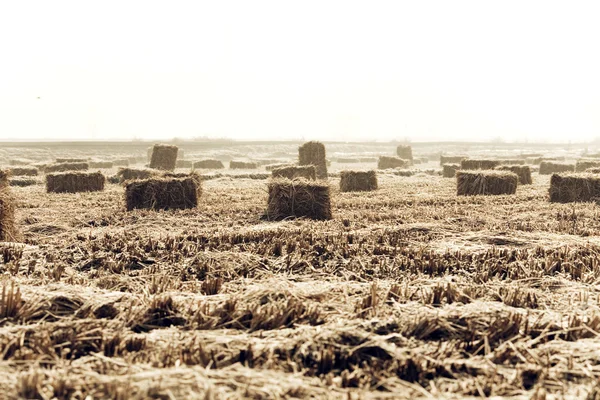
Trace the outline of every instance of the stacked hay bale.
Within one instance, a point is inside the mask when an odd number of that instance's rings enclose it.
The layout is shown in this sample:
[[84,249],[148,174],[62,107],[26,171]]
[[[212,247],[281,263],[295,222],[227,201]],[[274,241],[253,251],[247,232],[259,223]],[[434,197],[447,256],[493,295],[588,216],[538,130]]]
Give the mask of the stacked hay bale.
[[327,171],[328,161],[326,158],[326,152],[324,144],[315,141],[311,141],[305,143],[299,147],[299,165],[303,166],[306,165],[314,165],[316,169],[316,175],[318,179],[327,179]]
[[575,166],[572,164],[563,163],[559,162],[544,161],[540,163],[539,170],[539,175],[548,175],[556,173],[573,172],[575,171]]
[[514,173],[518,176],[519,180],[519,184],[523,184],[525,185],[532,184],[531,170],[529,166],[521,165],[503,165],[496,167],[496,170],[509,171]]
[[230,169],[256,169],[259,167],[257,163],[251,162],[235,161],[231,160],[233,161],[230,161]]
[[193,164],[191,160],[177,160],[176,164],[176,168],[192,168]]
[[290,179],[303,178],[309,180],[316,180],[316,169],[314,165],[306,165],[302,166],[292,166],[277,168],[272,170],[272,178],[285,178]]
[[115,166],[114,165],[112,161],[91,161],[88,163],[90,168],[107,169],[113,168]]
[[33,167],[18,167],[14,168],[10,168],[10,175],[13,176],[37,176],[38,174],[38,169]]
[[600,167],[600,160],[581,159],[576,162],[575,167],[575,172],[583,172],[591,168]]
[[196,169],[224,169],[225,167],[222,161],[214,159],[207,159],[205,160],[201,160],[193,163],[193,168]]
[[126,207],[128,211],[135,209],[152,209],[156,210],[183,209],[193,208],[197,207],[202,191],[201,178],[196,174],[191,174],[180,178],[171,177],[153,178],[141,180],[134,180],[127,183],[125,190]]
[[85,171],[89,169],[89,164],[86,162],[76,162],[70,163],[64,162],[66,163],[60,163],[48,165],[44,168],[46,173],[62,172],[69,171]]
[[467,156],[458,155],[452,156],[442,156],[444,155],[440,156],[440,165],[451,164],[460,164],[463,160],[467,158]]
[[157,171],[149,169],[120,168],[119,169],[116,174],[117,178],[120,183],[124,182],[128,180],[141,179],[148,179],[157,174]]
[[573,173],[568,174],[553,174],[551,178],[549,193],[551,202],[567,203],[568,202],[587,202],[600,200],[600,176],[593,174],[581,173],[577,174]]
[[326,182],[320,181],[311,181],[300,179],[293,180],[285,179],[274,179],[268,183],[268,203],[266,213],[266,218],[270,220],[279,220],[289,218],[299,218],[304,217],[319,220],[326,220],[332,218],[330,194],[330,187]]
[[442,176],[445,178],[454,178],[456,173],[456,171],[460,170],[460,165],[458,164],[443,164],[442,169],[443,167]]
[[378,169],[388,169],[401,168],[405,168],[409,166],[409,161],[405,160],[398,157],[380,156],[378,160]]
[[15,220],[15,200],[9,188],[8,181],[9,173],[6,171],[0,170],[0,241],[8,241],[13,242],[18,240],[18,232]]
[[176,166],[178,150],[177,146],[171,145],[161,144],[157,144],[153,146],[153,148],[149,167],[155,169],[170,171],[174,170]]
[[409,161],[411,164],[413,161],[412,147],[409,145],[399,145],[396,150],[397,156],[402,159]]
[[457,195],[496,195],[515,194],[518,183],[518,176],[512,172],[504,171],[490,170],[470,171],[460,170],[456,172],[457,182]]
[[102,173],[98,172],[91,173],[79,172],[64,172],[60,173],[55,173],[46,175],[46,191],[54,193],[68,193],[87,192],[100,191],[104,190],[106,178]]
[[342,171],[340,174],[340,191],[343,192],[366,191],[375,191],[378,187],[377,174],[375,170],[369,171]]
[[500,165],[500,161],[496,160],[482,159],[464,159],[460,162],[462,170],[492,170],[496,167]]

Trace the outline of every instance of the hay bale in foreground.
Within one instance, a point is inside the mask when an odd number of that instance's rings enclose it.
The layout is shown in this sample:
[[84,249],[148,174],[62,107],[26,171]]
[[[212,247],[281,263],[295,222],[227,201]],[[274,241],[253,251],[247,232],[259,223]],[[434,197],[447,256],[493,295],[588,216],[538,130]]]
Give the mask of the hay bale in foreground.
[[388,169],[401,168],[405,168],[409,166],[409,161],[396,157],[384,156],[380,156],[378,160],[378,169]]
[[178,147],[173,145],[159,144],[155,144],[153,148],[150,162],[149,167],[155,169],[170,171],[174,170],[176,166],[178,151]]
[[13,242],[18,241],[18,232],[15,219],[15,200],[12,193],[7,185],[0,185],[0,241],[6,241]]
[[442,156],[444,155],[440,156],[440,165],[442,166],[446,164],[460,164],[463,160],[467,158],[467,156],[460,155],[448,156]]
[[598,201],[600,198],[600,176],[592,174],[580,173],[572,173],[568,174],[553,174],[550,181],[550,186],[549,190],[550,202],[566,203],[571,202],[585,202]]
[[460,165],[458,164],[443,164],[442,167],[443,168],[442,172],[442,176],[445,178],[454,178],[456,174],[456,171],[460,170]]
[[37,168],[29,167],[16,167],[14,168],[10,168],[10,175],[13,176],[37,176],[38,174],[38,170]]
[[152,209],[156,210],[185,209],[197,207],[202,191],[201,177],[196,174],[190,174],[185,177],[179,178],[166,177],[160,178],[153,178],[142,180],[135,180],[127,183],[125,190],[126,207],[128,211],[135,209]]
[[107,169],[113,168],[114,167],[114,163],[111,161],[91,161],[88,163],[90,168]]
[[583,172],[591,168],[600,167],[600,160],[581,159],[576,162],[575,167],[575,172]]
[[225,167],[222,161],[214,159],[207,159],[205,160],[201,160],[193,163],[193,168],[196,169],[224,169]]
[[462,170],[492,170],[496,167],[500,165],[500,160],[478,159],[465,159],[460,162]]
[[397,156],[402,159],[407,160],[411,162],[413,161],[412,147],[409,145],[399,145],[396,150]]
[[314,165],[307,165],[303,166],[291,166],[273,169],[272,172],[272,178],[285,178],[289,179],[302,178],[310,180],[316,180],[316,169]]
[[76,162],[72,163],[60,163],[48,165],[46,166],[44,171],[47,173],[63,172],[70,171],[85,171],[89,169],[89,164],[85,162]]
[[257,163],[251,162],[235,161],[231,160],[233,161],[230,161],[230,169],[256,169],[259,167]]
[[330,194],[330,187],[328,183],[321,181],[310,181],[302,179],[292,180],[282,178],[271,180],[268,185],[268,202],[266,214],[266,218],[270,220],[279,220],[289,218],[299,218],[304,217],[317,220],[326,220],[332,218]]
[[46,175],[46,191],[49,193],[68,193],[87,192],[100,191],[104,190],[106,178],[102,173],[98,172],[91,173],[79,172],[64,172]]
[[343,192],[366,191],[375,191],[378,187],[377,174],[375,170],[369,171],[342,171],[340,174],[340,191]]
[[539,175],[548,175],[556,173],[573,172],[575,171],[575,165],[571,164],[556,162],[546,161],[540,162],[539,171]]
[[316,169],[316,175],[318,179],[327,179],[327,169],[329,161],[326,158],[326,152],[324,144],[316,141],[311,141],[305,143],[299,147],[299,165],[303,166],[306,165],[314,165]]
[[471,171],[460,170],[456,172],[457,184],[457,195],[500,195],[515,194],[518,183],[518,176],[514,173],[506,171],[489,170]]
[[128,180],[143,179],[148,179],[158,174],[158,172],[154,170],[148,169],[123,168],[122,168],[119,168],[116,174],[118,178],[120,183],[124,182]]
[[193,164],[194,163],[190,160],[177,160],[176,164],[176,168],[192,168]]
[[518,176],[519,180],[519,184],[523,184],[525,185],[532,184],[531,170],[529,166],[521,165],[503,165],[496,167],[496,170],[509,171],[514,173]]

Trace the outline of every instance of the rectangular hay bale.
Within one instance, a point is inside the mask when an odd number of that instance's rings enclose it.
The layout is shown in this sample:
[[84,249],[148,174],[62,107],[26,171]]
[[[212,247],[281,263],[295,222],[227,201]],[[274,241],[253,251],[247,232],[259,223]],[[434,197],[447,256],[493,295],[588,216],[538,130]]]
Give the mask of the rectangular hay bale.
[[368,191],[373,191],[378,188],[377,173],[374,169],[369,171],[342,171],[340,174],[340,191],[343,192]]
[[109,169],[114,167],[114,163],[111,161],[91,161],[88,163],[90,168],[105,169]]
[[193,168],[196,169],[224,169],[225,167],[222,161],[214,159],[207,159],[203,160],[197,161],[193,163]]
[[10,168],[10,175],[13,176],[37,176],[38,174],[38,169],[33,167],[12,167],[14,168]]
[[153,146],[151,158],[149,168],[169,171],[175,170],[177,160],[178,152],[178,147],[173,145],[157,144]]
[[378,160],[378,169],[385,169],[404,168],[408,167],[410,163],[408,160],[405,160],[398,157],[384,156],[380,156]]
[[600,167],[600,160],[581,159],[576,162],[575,167],[575,172],[583,172],[591,168]]
[[158,172],[154,170],[148,169],[124,168],[119,168],[116,174],[117,178],[120,183],[124,182],[128,180],[143,179],[147,179],[152,177],[158,174]]
[[539,175],[548,175],[556,173],[573,172],[575,171],[575,165],[560,162],[548,161],[541,161],[539,168]]
[[600,200],[600,176],[594,174],[584,173],[568,173],[564,174],[553,174],[550,181],[549,196],[551,202],[565,203],[574,202],[590,202]]
[[258,164],[253,162],[249,162],[237,161],[232,160],[231,162],[230,160],[230,169],[258,169]]
[[196,174],[190,174],[185,177],[177,178],[169,177],[153,178],[141,180],[135,180],[128,182],[125,188],[125,197],[127,210],[140,209],[166,210],[173,209],[187,209],[197,207],[202,191],[202,185],[200,176]]
[[460,155],[446,156],[442,155],[441,157],[440,155],[440,165],[442,166],[445,164],[460,164],[463,160],[467,158],[467,156]]
[[89,169],[89,164],[86,162],[77,162],[73,163],[59,163],[48,165],[46,166],[44,171],[47,173],[63,172],[68,171],[85,171]]
[[272,178],[284,178],[291,179],[302,178],[310,180],[316,180],[316,169],[314,165],[307,165],[303,166],[290,166],[278,168],[272,170]]
[[519,180],[519,184],[527,185],[532,184],[532,180],[531,171],[530,167],[525,165],[503,165],[496,167],[496,170],[509,171],[514,173],[518,176]]
[[461,170],[492,170],[496,167],[500,165],[500,160],[480,159],[465,159],[460,162],[461,166]]
[[445,178],[454,178],[456,174],[456,171],[460,170],[460,165],[458,164],[443,164],[442,167],[442,176]]
[[506,195],[515,194],[518,183],[518,176],[512,172],[492,170],[484,170],[470,171],[460,170],[456,172],[457,184],[457,195]]
[[268,203],[266,213],[266,218],[270,220],[280,220],[288,218],[306,218],[318,220],[326,220],[332,218],[330,191],[330,185],[324,181],[310,181],[301,179],[293,180],[279,178],[271,180],[268,185]]
[[326,158],[326,150],[324,144],[316,141],[308,141],[298,148],[299,156],[299,160],[298,164],[302,166],[307,165],[314,165],[316,169],[316,175],[318,179],[326,179],[328,175],[327,174],[328,161]]
[[14,242],[18,240],[18,232],[15,217],[15,200],[10,189],[7,185],[0,185],[0,241]]
[[398,145],[396,151],[397,156],[402,159],[406,160],[411,161],[413,160],[412,147],[409,145]]
[[98,172],[87,173],[85,172],[60,172],[46,175],[46,191],[49,193],[70,193],[87,192],[100,191],[104,190],[106,178],[102,173]]

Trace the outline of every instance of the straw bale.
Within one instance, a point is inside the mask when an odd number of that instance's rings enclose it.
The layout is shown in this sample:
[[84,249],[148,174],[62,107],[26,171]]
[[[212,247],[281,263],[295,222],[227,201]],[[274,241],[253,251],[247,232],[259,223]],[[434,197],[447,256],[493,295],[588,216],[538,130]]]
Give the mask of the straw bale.
[[0,188],[5,187],[9,186],[9,182],[10,170],[0,170]]
[[275,164],[269,164],[265,166],[266,171],[273,171],[274,169],[288,167],[295,166],[295,164],[289,163],[279,163]]
[[128,167],[130,164],[130,160],[125,158],[121,159],[119,159],[113,160],[113,166],[118,167]]
[[566,173],[564,174],[553,174],[550,181],[550,186],[549,193],[551,202],[565,203],[572,202],[588,202],[600,200],[600,176],[594,174],[584,173]]
[[12,178],[8,181],[10,186],[19,187],[24,187],[36,185],[38,184],[38,181],[34,179],[28,178]]
[[114,167],[114,163],[111,161],[91,161],[88,163],[90,168],[107,169],[113,168]]
[[583,172],[595,174],[600,174],[600,167],[592,167],[594,168],[589,168]]
[[160,144],[156,144],[153,148],[152,154],[149,166],[150,168],[162,170],[171,171],[175,169],[176,165],[178,150],[177,146],[172,145]]
[[106,179],[102,173],[98,172],[89,173],[83,172],[63,172],[61,173],[55,173],[46,175],[46,191],[56,193],[71,193],[84,192],[103,191]]
[[230,169],[256,169],[259,167],[257,163],[251,162],[235,161],[231,160],[233,161],[230,161]]
[[17,167],[15,168],[10,168],[10,175],[13,176],[37,176],[38,174],[38,170],[37,168],[29,167]]
[[141,179],[148,179],[158,174],[158,172],[154,170],[148,169],[123,168],[122,168],[119,168],[116,175],[119,179],[120,183],[124,182],[128,180]]
[[583,172],[590,168],[599,167],[600,167],[600,160],[581,159],[576,162],[575,168],[575,172]]
[[361,159],[359,158],[336,158],[334,161],[338,163],[350,164],[351,163],[361,163]]
[[126,207],[128,211],[135,209],[149,209],[160,210],[196,208],[202,192],[202,187],[200,175],[194,174],[188,174],[184,177],[179,178],[169,177],[153,178],[141,180],[134,180],[127,183],[125,189],[125,193]]
[[525,165],[525,160],[521,159],[500,159],[496,160],[501,164],[499,165]]
[[84,163],[89,161],[83,158],[56,158],[55,162],[58,163]]
[[491,170],[500,165],[500,160],[480,159],[464,159],[460,162],[462,170]]
[[329,161],[326,158],[326,150],[324,144],[315,141],[311,141],[305,143],[299,147],[299,165],[314,165],[316,169],[316,174],[318,179],[327,179],[327,169]]
[[399,145],[396,150],[397,156],[402,159],[407,160],[412,162],[413,160],[412,147],[409,145]]
[[554,173],[575,172],[575,165],[571,164],[556,162],[544,161],[540,163],[539,170],[539,175],[549,175]]
[[291,166],[279,168],[272,170],[272,178],[285,178],[289,179],[302,178],[312,180],[316,180],[316,169],[314,165],[307,165],[303,166]]
[[31,164],[32,162],[33,161],[22,159],[10,159],[9,161],[9,165],[12,166],[26,166]]
[[442,176],[445,178],[454,178],[457,170],[460,170],[460,164],[443,164],[442,169],[443,167]]
[[396,157],[384,156],[380,156],[378,162],[378,169],[386,169],[401,168],[405,168],[409,166],[409,161]]
[[18,241],[18,233],[15,218],[15,200],[8,186],[6,185],[0,185],[0,241],[7,241],[11,242]]
[[506,171],[486,170],[470,171],[460,170],[456,172],[457,182],[457,195],[494,195],[515,194],[518,182],[518,176],[514,173]]
[[86,162],[80,162],[68,163],[59,163],[47,165],[45,169],[45,173],[63,172],[68,171],[85,171],[89,169],[89,164]]
[[514,173],[518,176],[519,180],[519,184],[526,184],[524,185],[532,184],[531,170],[529,166],[521,165],[503,165],[496,167],[496,170],[509,171]]
[[323,181],[310,181],[302,179],[291,180],[280,178],[271,180],[268,185],[268,204],[266,214],[267,219],[272,220],[279,220],[289,218],[298,218],[305,217],[310,219],[323,220],[331,219],[332,217],[330,194],[330,185]]
[[225,167],[222,161],[214,159],[207,159],[205,160],[201,160],[193,163],[193,168],[196,169],[224,169]]
[[342,171],[340,174],[340,191],[343,192],[366,191],[375,191],[378,187],[377,174],[375,170],[369,171]]
[[444,155],[440,156],[440,165],[449,164],[460,164],[463,160],[467,158],[467,156],[460,155],[448,156],[442,156]]
[[177,160],[176,164],[176,168],[192,168],[193,164],[194,163],[190,160]]

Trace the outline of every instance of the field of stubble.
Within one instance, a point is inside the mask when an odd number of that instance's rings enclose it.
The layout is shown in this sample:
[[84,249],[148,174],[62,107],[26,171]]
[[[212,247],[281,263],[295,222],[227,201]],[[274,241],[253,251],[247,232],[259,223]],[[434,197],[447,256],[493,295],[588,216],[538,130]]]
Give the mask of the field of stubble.
[[372,193],[338,193],[338,179],[332,177],[334,219],[326,222],[298,221],[268,222],[262,219],[267,197],[265,180],[220,178],[206,181],[199,209],[180,211],[124,211],[123,187],[109,183],[104,192],[81,194],[46,194],[42,185],[12,188],[19,200],[18,218],[27,247],[3,245],[0,255],[2,299],[0,310],[0,397],[47,399],[112,398],[116,399],[327,398],[348,399],[489,396],[533,398],[600,398],[597,380],[600,375],[600,239],[600,214],[595,204],[559,205],[547,202],[548,177],[534,176],[534,186],[519,186],[516,196],[456,197],[454,180],[426,175],[407,177],[379,174],[380,190]]

